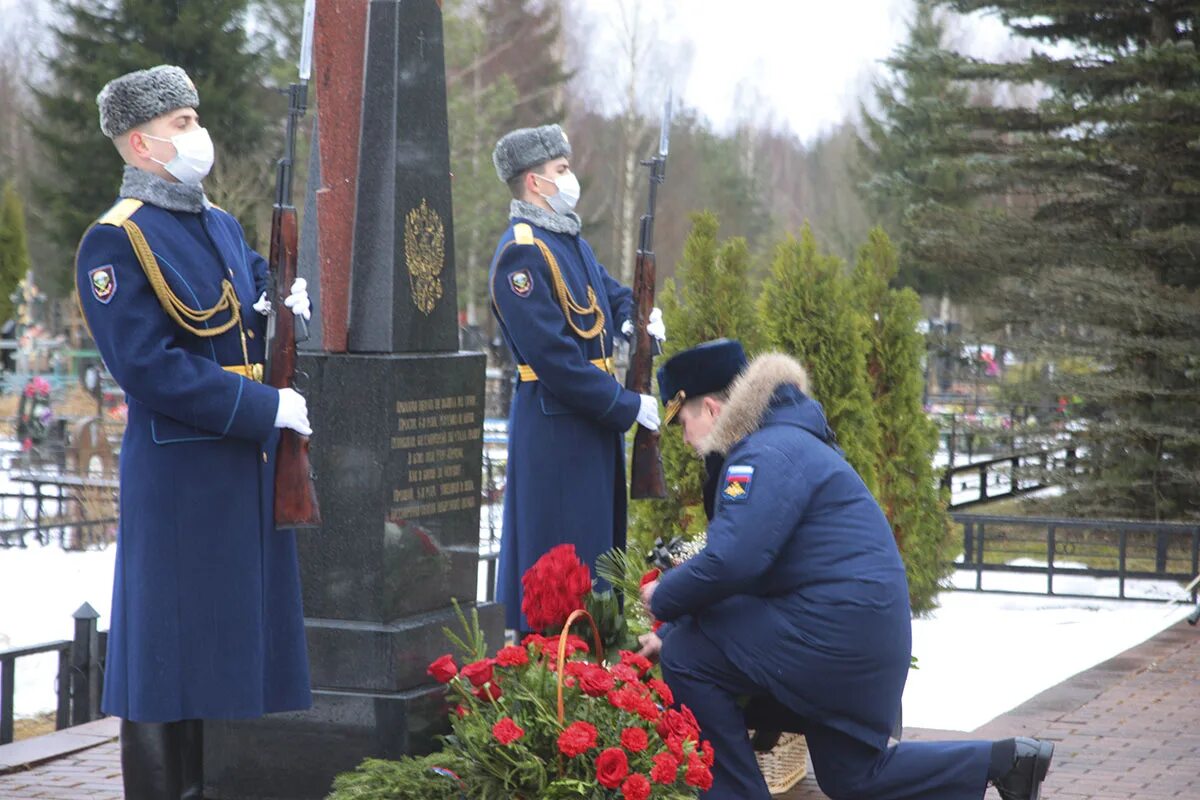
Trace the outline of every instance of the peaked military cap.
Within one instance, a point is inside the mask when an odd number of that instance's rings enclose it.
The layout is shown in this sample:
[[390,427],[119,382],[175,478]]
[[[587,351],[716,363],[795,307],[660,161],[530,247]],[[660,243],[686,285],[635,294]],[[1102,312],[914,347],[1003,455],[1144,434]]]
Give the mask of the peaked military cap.
[[115,137],[168,112],[187,107],[194,108],[199,107],[199,97],[194,83],[181,67],[169,65],[160,65],[153,68],[131,72],[114,79],[104,86],[97,97],[101,131],[110,138]]
[[656,372],[662,401],[666,408],[663,424],[670,424],[687,399],[722,391],[731,385],[748,363],[744,349],[739,341],[725,338],[706,342],[674,355]]
[[504,135],[496,144],[493,154],[493,162],[501,181],[506,182],[522,172],[551,160],[562,157],[571,157],[572,151],[567,136],[559,124],[551,124],[532,128],[521,128]]

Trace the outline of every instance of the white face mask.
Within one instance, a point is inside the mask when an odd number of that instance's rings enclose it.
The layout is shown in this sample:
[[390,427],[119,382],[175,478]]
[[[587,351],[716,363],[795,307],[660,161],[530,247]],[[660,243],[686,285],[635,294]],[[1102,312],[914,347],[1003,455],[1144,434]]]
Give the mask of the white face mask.
[[169,162],[160,161],[151,157],[154,162],[160,164],[172,175],[185,184],[197,185],[201,183],[213,166],[215,159],[214,145],[206,128],[197,128],[167,139],[143,133],[144,137],[161,141],[169,141],[176,148],[176,157]]
[[[548,196],[539,192],[541,196],[545,198],[553,210],[560,215],[565,215],[573,211],[579,200],[581,191],[579,181],[573,172],[567,172],[552,181],[558,189],[558,193],[552,196]],[[551,180],[542,176],[535,174],[535,178],[542,180]]]

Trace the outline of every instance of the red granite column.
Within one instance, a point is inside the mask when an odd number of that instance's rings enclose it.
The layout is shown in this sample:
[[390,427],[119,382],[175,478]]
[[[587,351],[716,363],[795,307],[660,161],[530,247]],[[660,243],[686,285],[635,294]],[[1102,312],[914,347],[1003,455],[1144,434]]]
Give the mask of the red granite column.
[[318,100],[319,147],[322,184],[317,190],[318,250],[324,351],[347,352],[349,293],[358,173],[365,45],[369,0],[317,0],[314,45],[314,60]]

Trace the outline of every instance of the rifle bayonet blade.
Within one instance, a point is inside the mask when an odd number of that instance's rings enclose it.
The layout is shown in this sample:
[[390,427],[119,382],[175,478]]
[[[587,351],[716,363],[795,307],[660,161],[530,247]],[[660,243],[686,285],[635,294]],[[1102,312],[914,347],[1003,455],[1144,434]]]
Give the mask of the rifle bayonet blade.
[[299,77],[301,81],[308,81],[311,76],[313,41],[316,5],[316,0],[305,0],[299,67]]
[[669,89],[663,112],[660,135],[659,155],[664,158],[668,155],[669,149],[670,129],[672,113],[672,91]]

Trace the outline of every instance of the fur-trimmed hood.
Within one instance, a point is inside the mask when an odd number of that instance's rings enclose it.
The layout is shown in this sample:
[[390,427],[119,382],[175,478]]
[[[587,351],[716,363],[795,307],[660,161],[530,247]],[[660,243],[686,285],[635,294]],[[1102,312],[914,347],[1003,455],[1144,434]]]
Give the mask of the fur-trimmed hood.
[[[783,387],[794,387],[806,396],[809,386],[808,376],[801,364],[790,356],[779,353],[765,353],[755,358],[732,384],[730,395],[708,436],[701,443],[702,454],[718,453],[725,456],[739,442],[762,427],[778,391]],[[806,415],[804,427],[819,437],[825,438],[826,423],[823,412],[815,401],[808,400],[806,405],[811,405],[811,413]]]

